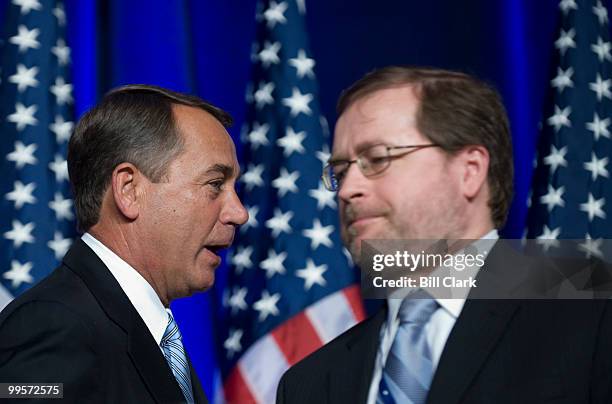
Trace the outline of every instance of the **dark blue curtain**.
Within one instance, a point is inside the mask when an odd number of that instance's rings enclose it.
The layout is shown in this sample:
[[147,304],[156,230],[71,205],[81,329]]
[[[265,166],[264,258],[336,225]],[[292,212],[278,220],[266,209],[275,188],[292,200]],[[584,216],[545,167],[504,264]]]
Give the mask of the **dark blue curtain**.
[[[332,127],[336,119],[335,102],[341,90],[373,68],[390,64],[420,64],[463,70],[492,82],[503,95],[511,120],[514,139],[516,196],[508,224],[502,233],[509,237],[520,237],[523,231],[534,149],[550,72],[550,65],[558,13],[558,0],[487,0],[377,1],[306,1],[311,49],[317,63],[315,69],[320,85],[321,106]],[[131,0],[65,0],[68,23],[68,44],[72,49],[74,93],[76,112],[78,117],[110,88],[127,83],[145,83],[162,85],[176,90],[195,93],[231,112],[237,121],[231,132],[237,141],[245,112],[244,94],[250,71],[250,47],[254,34],[256,1],[232,0]],[[215,298],[211,292],[175,302],[174,309],[184,335],[185,343],[210,398],[213,391],[213,325],[209,319]],[[0,0],[0,21],[4,21],[5,9],[10,0]],[[221,270],[218,282],[224,282]]]

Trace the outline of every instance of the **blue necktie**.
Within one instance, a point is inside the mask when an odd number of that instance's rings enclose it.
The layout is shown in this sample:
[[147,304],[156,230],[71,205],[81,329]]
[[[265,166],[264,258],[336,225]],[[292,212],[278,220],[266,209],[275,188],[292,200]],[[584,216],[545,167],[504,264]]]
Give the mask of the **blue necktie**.
[[194,403],[189,367],[181,340],[181,335],[177,325],[172,315],[168,311],[168,324],[160,344],[166,359],[182,391],[187,403]]
[[439,307],[436,301],[424,292],[419,290],[415,295],[404,299],[401,305],[399,313],[400,324],[384,367],[378,394],[377,403],[387,404],[392,403],[423,404],[426,399],[433,375],[433,366],[430,349],[426,341],[425,326],[433,314]]

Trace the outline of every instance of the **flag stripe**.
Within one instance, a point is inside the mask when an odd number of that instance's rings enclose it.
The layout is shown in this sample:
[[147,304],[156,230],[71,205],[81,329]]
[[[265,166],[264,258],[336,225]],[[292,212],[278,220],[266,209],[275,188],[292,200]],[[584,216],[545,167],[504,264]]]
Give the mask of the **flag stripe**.
[[283,353],[289,365],[293,365],[321,346],[322,342],[318,334],[310,320],[304,312],[300,312],[277,328],[271,333],[279,347]]
[[249,403],[255,403],[257,402],[251,390],[248,386],[241,372],[240,366],[236,366],[226,379],[224,387],[225,393],[225,400],[228,404]]
[[[354,285],[346,288],[342,291],[329,296],[312,305],[306,310],[306,314],[323,343],[327,343],[345,330],[364,318],[363,314],[356,312],[361,306],[361,301],[358,292],[358,286]],[[352,302],[350,301],[355,298],[359,299]]]
[[281,376],[288,369],[289,365],[285,359],[284,354],[271,335],[267,335],[253,345],[249,351],[244,355],[238,365],[240,368],[245,382],[257,402],[264,403],[271,403],[275,401],[276,389]]

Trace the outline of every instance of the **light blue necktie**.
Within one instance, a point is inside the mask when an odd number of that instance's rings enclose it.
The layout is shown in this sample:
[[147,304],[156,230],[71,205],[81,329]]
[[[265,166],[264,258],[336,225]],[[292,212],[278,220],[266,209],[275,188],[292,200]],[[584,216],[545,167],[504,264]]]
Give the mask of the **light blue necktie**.
[[433,314],[439,307],[436,301],[424,292],[420,291],[413,296],[404,299],[399,310],[399,316],[400,324],[384,367],[378,394],[377,403],[387,404],[392,403],[421,404],[425,403],[433,375],[433,365],[431,357],[431,352],[426,340],[425,326]]
[[181,341],[181,335],[177,325],[172,315],[168,311],[168,323],[160,344],[166,359],[182,391],[187,403],[194,403],[189,366],[186,357],[185,351]]

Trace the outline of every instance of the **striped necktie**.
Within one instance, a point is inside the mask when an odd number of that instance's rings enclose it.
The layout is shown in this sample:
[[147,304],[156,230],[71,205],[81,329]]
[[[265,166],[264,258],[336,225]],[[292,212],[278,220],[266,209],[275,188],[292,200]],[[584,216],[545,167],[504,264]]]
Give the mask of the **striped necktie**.
[[436,301],[424,292],[419,290],[415,295],[404,299],[402,303],[398,314],[400,322],[397,333],[386,361],[379,388],[377,403],[385,404],[394,403],[421,404],[425,403],[433,375],[433,365],[431,357],[431,352],[426,339],[425,326],[433,314],[439,307]]
[[178,326],[170,312],[168,312],[168,323],[160,344],[166,360],[170,367],[188,404],[194,403],[193,393],[192,389],[190,373],[185,351],[181,341],[181,335]]

